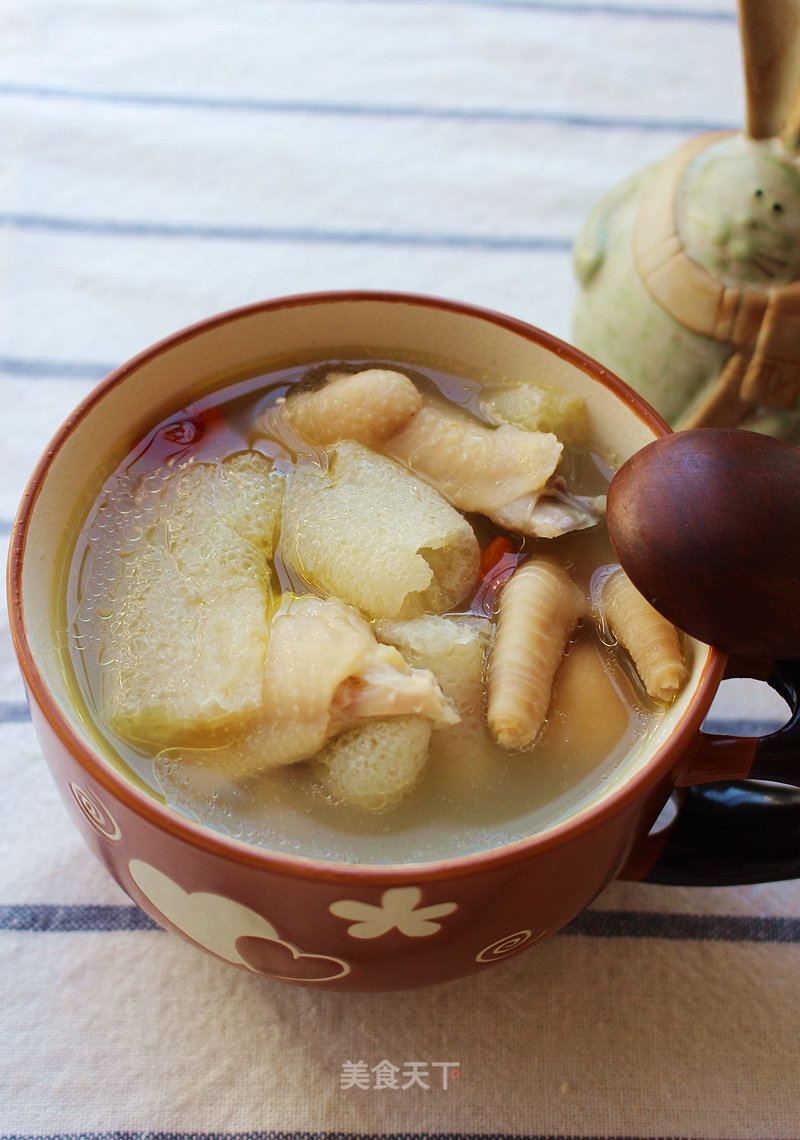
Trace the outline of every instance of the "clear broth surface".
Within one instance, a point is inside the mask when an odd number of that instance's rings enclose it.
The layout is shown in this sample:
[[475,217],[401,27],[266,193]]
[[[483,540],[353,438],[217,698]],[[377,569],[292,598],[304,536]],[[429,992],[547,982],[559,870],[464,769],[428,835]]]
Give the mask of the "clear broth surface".
[[[63,667],[91,734],[105,753],[128,778],[183,814],[219,832],[271,850],[343,862],[382,863],[427,861],[476,852],[547,829],[588,804],[647,741],[662,713],[647,696],[630,663],[592,619],[578,626],[558,675],[546,726],[532,751],[510,754],[486,738],[482,749],[473,754],[432,760],[412,794],[400,805],[379,814],[334,802],[304,762],[273,770],[243,784],[225,780],[215,768],[164,759],[117,736],[103,720],[100,661],[83,646],[87,644],[80,614],[98,537],[100,491],[67,558],[67,579],[60,600]],[[233,383],[160,421],[107,476],[104,490],[120,479],[131,483],[157,469],[192,461],[212,464],[248,447],[259,451],[290,473],[296,460],[291,439],[264,425],[276,422],[268,411],[296,383],[310,383],[330,369],[356,370],[377,365],[374,360],[350,360],[278,370]],[[516,540],[526,553],[543,552],[561,561],[588,598],[598,569],[616,562],[603,522],[595,527],[554,538]],[[611,472],[604,457],[589,448],[566,453],[559,470],[573,491],[585,495],[604,494]],[[571,656],[581,653],[599,655],[607,687],[603,698],[580,723],[581,696],[564,690]],[[422,371],[388,360],[379,365],[404,372],[422,387],[434,386],[455,403],[477,414],[480,384],[430,367]],[[460,612],[494,616],[498,590],[488,586],[466,601]],[[281,562],[279,545],[274,568],[285,595],[319,591],[299,580]],[[502,532],[485,518],[469,517],[483,550]]]

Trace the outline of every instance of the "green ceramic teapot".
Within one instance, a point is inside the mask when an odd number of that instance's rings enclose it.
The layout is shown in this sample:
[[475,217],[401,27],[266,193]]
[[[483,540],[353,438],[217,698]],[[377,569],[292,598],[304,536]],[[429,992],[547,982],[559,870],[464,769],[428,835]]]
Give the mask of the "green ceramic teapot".
[[800,99],[796,95],[800,73],[800,0],[739,0],[747,96],[747,126],[744,131],[712,133],[689,139],[666,159],[639,172],[608,193],[590,212],[575,242],[574,263],[579,289],[574,311],[572,340],[634,387],[675,427],[743,427],[800,441]]

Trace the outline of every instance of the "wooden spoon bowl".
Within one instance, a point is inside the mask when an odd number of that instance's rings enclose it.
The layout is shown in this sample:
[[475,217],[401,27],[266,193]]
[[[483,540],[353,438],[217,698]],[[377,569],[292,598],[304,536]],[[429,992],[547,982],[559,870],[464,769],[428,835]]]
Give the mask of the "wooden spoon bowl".
[[608,524],[612,544],[625,571],[651,604],[683,631],[729,654],[774,659],[800,659],[800,448],[781,440],[742,430],[703,429],[666,435],[641,449],[621,467],[609,485]]

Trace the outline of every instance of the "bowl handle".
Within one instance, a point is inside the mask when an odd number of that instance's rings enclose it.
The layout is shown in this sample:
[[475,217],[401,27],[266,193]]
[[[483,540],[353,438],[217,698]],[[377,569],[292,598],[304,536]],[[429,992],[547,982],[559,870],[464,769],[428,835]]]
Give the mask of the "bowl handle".
[[[704,734],[703,755],[721,761],[726,754],[738,763],[751,759],[743,779],[696,783],[684,789],[678,814],[655,861],[640,879],[644,881],[675,885],[704,886],[746,884],[800,878],[800,706],[800,661],[775,662],[767,681],[789,704],[792,716],[782,728],[759,738],[716,737]],[[690,774],[703,780],[703,763],[691,766]],[[710,762],[704,768],[710,773]]]

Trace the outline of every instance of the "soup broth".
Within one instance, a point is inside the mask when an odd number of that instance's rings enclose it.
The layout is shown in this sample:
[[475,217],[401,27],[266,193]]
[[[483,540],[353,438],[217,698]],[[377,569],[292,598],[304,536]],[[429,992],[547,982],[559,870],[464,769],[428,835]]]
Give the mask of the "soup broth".
[[[240,766],[243,730],[221,716],[201,739],[177,722],[173,739],[154,744],[109,722],[109,676],[124,668],[109,647],[110,630],[120,621],[121,584],[142,578],[140,555],[156,533],[175,524],[162,516],[164,488],[178,471],[186,474],[185,494],[209,467],[218,488],[233,456],[246,485],[253,452],[270,460],[270,474],[246,509],[255,509],[300,472],[326,471],[332,462],[330,445],[313,446],[301,439],[282,415],[287,394],[317,387],[330,372],[346,374],[376,368],[400,371],[428,398],[445,400],[487,423],[488,396],[497,388],[441,369],[353,358],[275,370],[231,383],[164,418],[108,472],[66,560],[58,626],[64,630],[63,667],[91,731],[105,752],[129,778],[186,816],[227,835],[272,850],[345,862],[377,863],[423,861],[478,851],[549,828],[596,798],[608,780],[639,751],[656,726],[665,707],[649,697],[629,659],[590,608],[598,584],[616,561],[603,522],[554,537],[522,537],[478,512],[462,512],[477,539],[481,559],[473,585],[446,613],[487,648],[493,639],[501,587],[520,560],[543,555],[563,565],[586,600],[586,611],[572,633],[555,679],[546,722],[533,747],[517,751],[502,748],[487,732],[483,710],[468,724],[433,727],[427,762],[411,792],[382,812],[340,801],[315,754],[262,772]],[[262,604],[272,611],[272,623],[303,595],[327,598],[330,592],[286,549],[288,530],[279,523],[260,602],[257,587],[260,563],[247,532],[233,554],[248,565],[236,568],[235,612],[220,616],[219,645],[243,659],[232,667],[244,678],[254,679],[236,629]],[[583,438],[567,445],[557,471],[578,507],[605,493],[613,463],[582,430]],[[161,654],[172,654],[166,669],[186,671],[182,682],[191,710],[198,666],[165,612]],[[406,632],[399,639],[391,618],[367,614],[365,619],[382,645],[395,645],[408,656]],[[152,573],[169,606],[177,589],[159,566],[148,564]],[[202,557],[218,557],[219,535],[212,526],[200,546]],[[259,681],[246,734],[258,739]],[[128,606],[141,596],[128,584]]]

